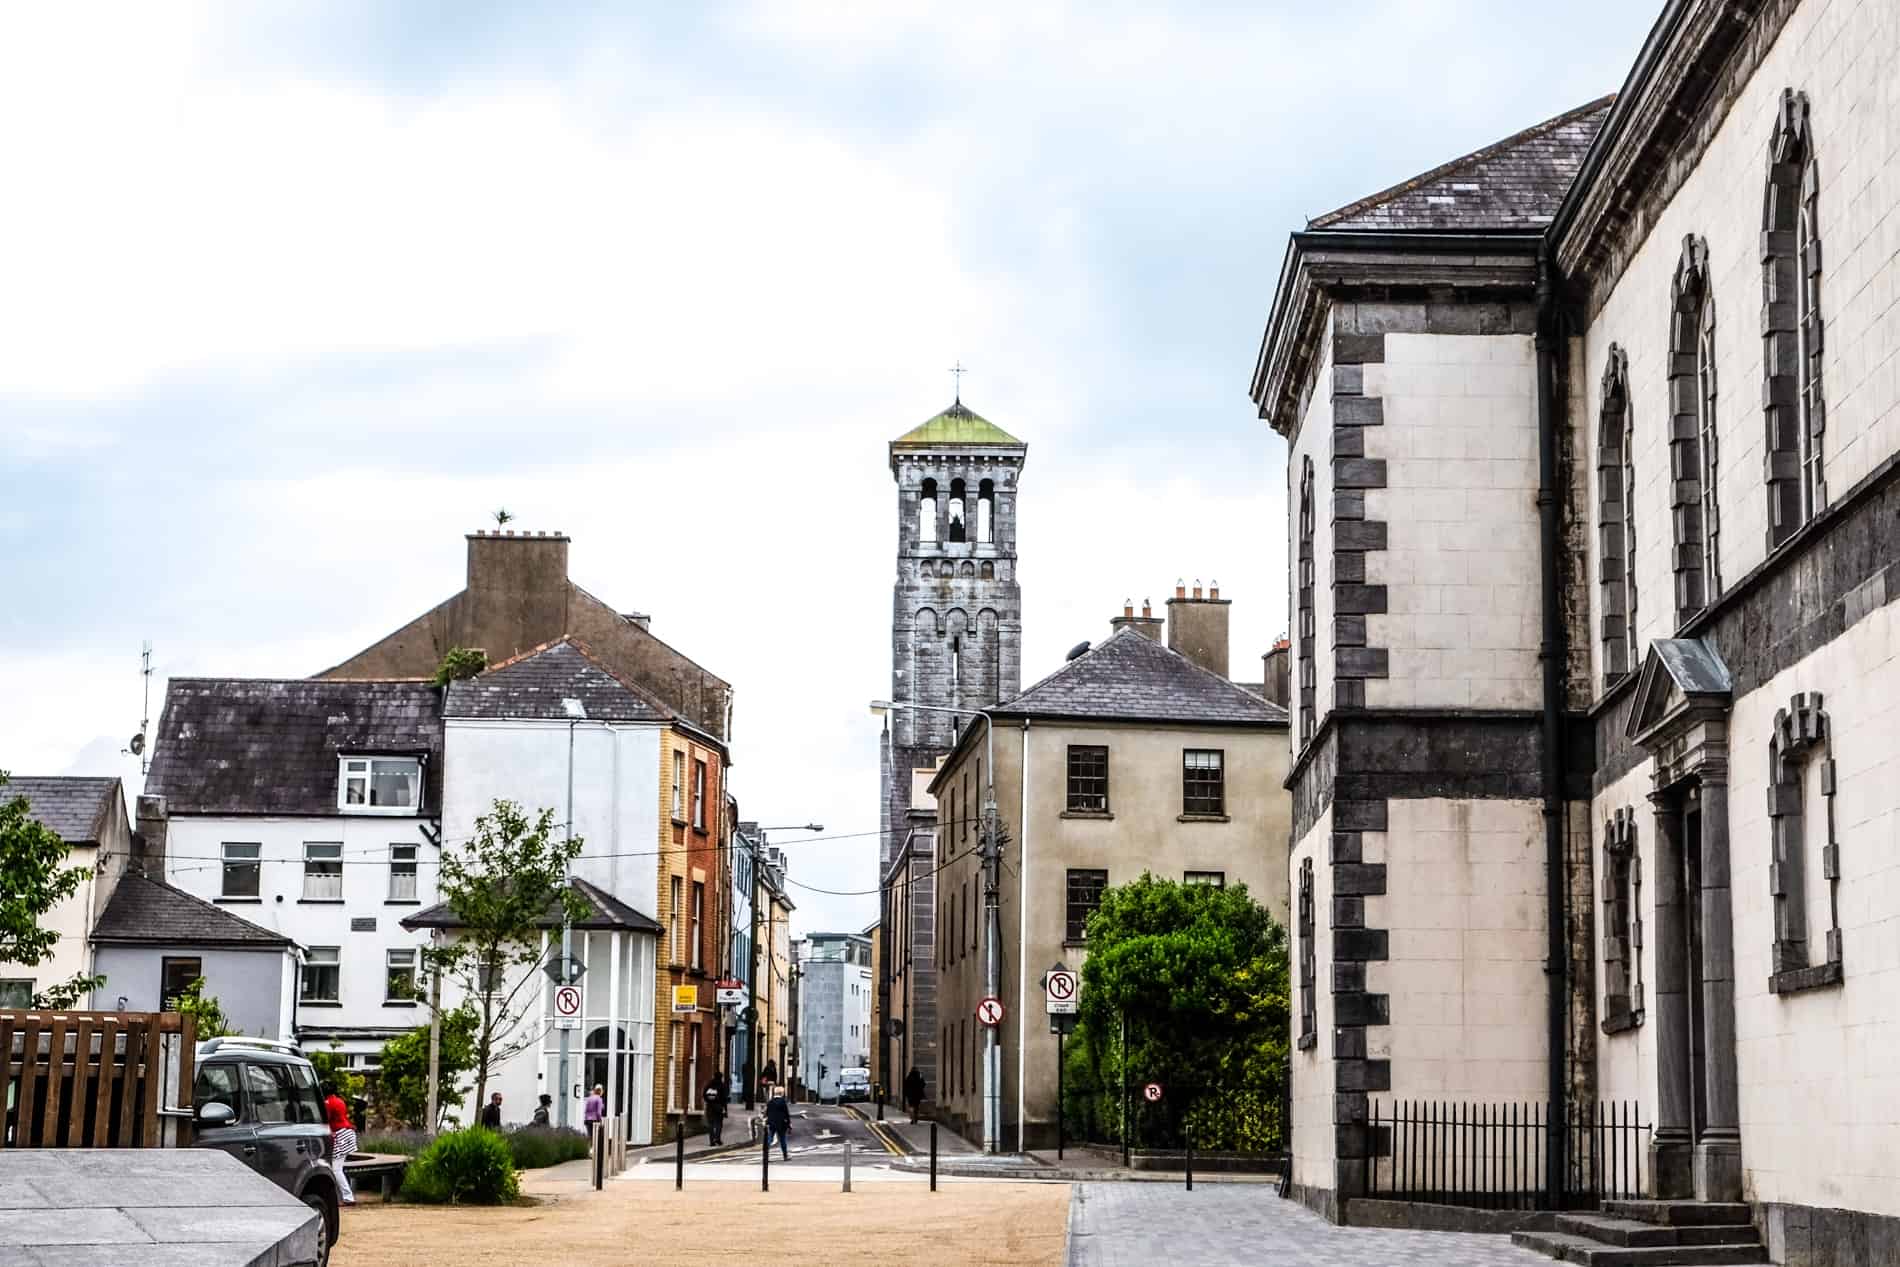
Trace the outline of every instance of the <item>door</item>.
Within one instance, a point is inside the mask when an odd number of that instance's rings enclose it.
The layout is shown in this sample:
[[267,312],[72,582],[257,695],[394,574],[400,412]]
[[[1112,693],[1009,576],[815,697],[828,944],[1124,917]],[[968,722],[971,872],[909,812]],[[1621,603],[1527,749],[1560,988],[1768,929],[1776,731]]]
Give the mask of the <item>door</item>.
[[216,1127],[197,1126],[194,1133],[197,1145],[224,1150],[247,1166],[255,1166],[257,1150],[254,1127],[246,1111],[240,1081],[239,1065],[235,1062],[223,1061],[199,1065],[194,1082],[194,1105],[200,1109],[207,1104],[218,1103],[230,1108],[234,1116],[230,1124]]

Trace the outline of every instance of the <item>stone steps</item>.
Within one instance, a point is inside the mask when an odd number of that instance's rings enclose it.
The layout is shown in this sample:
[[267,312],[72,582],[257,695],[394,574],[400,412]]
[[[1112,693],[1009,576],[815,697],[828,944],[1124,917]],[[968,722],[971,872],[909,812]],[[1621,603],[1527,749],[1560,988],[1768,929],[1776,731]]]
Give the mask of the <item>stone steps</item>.
[[1756,1264],[1770,1261],[1745,1204],[1634,1200],[1605,1202],[1600,1213],[1568,1213],[1557,1215],[1554,1231],[1514,1232],[1513,1243],[1564,1262],[1593,1267],[1725,1267],[1730,1264]]
[[1647,1221],[1601,1214],[1563,1214],[1556,1218],[1556,1231],[1596,1240],[1606,1244],[1633,1247],[1681,1245],[1750,1245],[1758,1243],[1758,1235],[1753,1225],[1744,1221],[1731,1224],[1712,1223],[1660,1224]]
[[1700,1224],[1742,1224],[1751,1222],[1751,1208],[1745,1203],[1702,1202],[1679,1200],[1610,1200],[1603,1203],[1602,1214],[1660,1225],[1680,1226]]
[[1512,1234],[1512,1244],[1542,1253],[1551,1258],[1588,1267],[1727,1267],[1734,1264],[1756,1264],[1769,1262],[1766,1250],[1758,1243],[1750,1245],[1664,1245],[1630,1246],[1607,1244],[1591,1238],[1563,1232],[1517,1232]]

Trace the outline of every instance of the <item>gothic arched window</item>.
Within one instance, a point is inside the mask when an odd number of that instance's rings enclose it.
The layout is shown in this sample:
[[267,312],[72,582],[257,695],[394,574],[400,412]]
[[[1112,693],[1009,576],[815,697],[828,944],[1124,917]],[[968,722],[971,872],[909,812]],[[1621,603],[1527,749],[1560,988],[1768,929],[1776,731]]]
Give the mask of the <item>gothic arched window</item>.
[[1715,319],[1708,269],[1708,243],[1692,235],[1686,238],[1672,285],[1669,379],[1672,424],[1670,442],[1676,612],[1678,625],[1685,623],[1721,594],[1719,560],[1717,392],[1714,337]]
[[1817,219],[1818,171],[1812,147],[1807,96],[1784,89],[1769,146],[1762,229],[1765,461],[1769,507],[1767,545],[1773,551],[1826,504],[1822,454],[1825,414],[1822,390],[1822,323],[1818,309],[1821,261]]
[[937,538],[937,485],[934,479],[926,478],[921,485],[918,508],[918,535],[920,542],[934,542]]
[[1603,1026],[1606,1033],[1620,1032],[1641,1024],[1644,1016],[1644,997],[1641,960],[1642,939],[1641,868],[1637,848],[1634,810],[1627,807],[1617,809],[1606,824],[1604,851],[1605,867],[1603,945],[1605,968],[1605,1015]]
[[1316,956],[1315,943],[1316,929],[1313,861],[1310,856],[1302,859],[1299,874],[1297,904],[1299,1034],[1296,1045],[1303,1050],[1316,1046]]
[[980,543],[989,543],[994,541],[994,481],[985,478],[979,485],[977,516],[977,535],[976,540]]
[[1312,460],[1303,458],[1300,486],[1297,574],[1298,593],[1299,683],[1299,741],[1303,745],[1310,740],[1315,729],[1316,697],[1314,590],[1315,576],[1314,539],[1315,517]]
[[1627,377],[1627,359],[1622,349],[1612,343],[1603,377],[1598,446],[1599,556],[1602,660],[1605,690],[1617,683],[1632,670],[1638,660],[1636,629],[1637,601],[1635,563],[1633,436]]
[[[1836,766],[1831,751],[1831,729],[1820,692],[1793,695],[1788,708],[1778,711],[1770,747],[1769,813],[1773,846],[1770,881],[1774,910],[1775,936],[1770,987],[1774,993],[1788,993],[1842,981],[1842,942],[1839,920],[1840,855],[1835,833]],[[1813,862],[1809,845],[1811,838],[1820,840],[1821,877],[1827,886],[1826,960],[1810,965],[1810,909],[1808,888]]]

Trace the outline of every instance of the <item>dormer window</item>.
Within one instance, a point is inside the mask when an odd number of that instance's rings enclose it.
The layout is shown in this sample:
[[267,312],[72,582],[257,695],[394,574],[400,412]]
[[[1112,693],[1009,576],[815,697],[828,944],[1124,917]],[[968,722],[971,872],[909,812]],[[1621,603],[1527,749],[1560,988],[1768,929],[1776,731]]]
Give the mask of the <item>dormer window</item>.
[[337,807],[342,813],[365,814],[414,814],[420,809],[421,760],[413,757],[341,757]]

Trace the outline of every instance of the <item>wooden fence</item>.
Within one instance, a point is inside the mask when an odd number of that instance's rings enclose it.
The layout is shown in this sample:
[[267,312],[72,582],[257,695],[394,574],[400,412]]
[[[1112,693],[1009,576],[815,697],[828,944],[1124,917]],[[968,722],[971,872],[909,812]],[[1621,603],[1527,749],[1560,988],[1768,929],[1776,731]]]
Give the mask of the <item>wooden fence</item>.
[[0,1053],[3,1057],[4,1122],[0,1122],[0,1148],[151,1148],[189,1144],[196,1018],[175,1013],[0,1011]]

